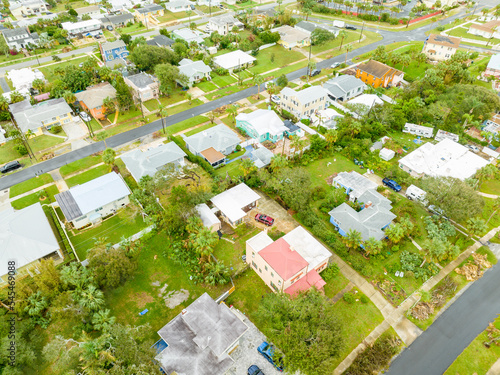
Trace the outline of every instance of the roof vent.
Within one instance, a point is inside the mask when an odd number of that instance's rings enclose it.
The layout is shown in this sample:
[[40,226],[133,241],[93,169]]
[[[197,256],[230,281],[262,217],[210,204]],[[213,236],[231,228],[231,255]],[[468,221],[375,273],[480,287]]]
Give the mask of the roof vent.
[[183,316],[188,314],[188,311],[185,309],[183,309],[181,313]]
[[291,251],[295,251],[295,250],[293,246],[289,246],[289,247]]

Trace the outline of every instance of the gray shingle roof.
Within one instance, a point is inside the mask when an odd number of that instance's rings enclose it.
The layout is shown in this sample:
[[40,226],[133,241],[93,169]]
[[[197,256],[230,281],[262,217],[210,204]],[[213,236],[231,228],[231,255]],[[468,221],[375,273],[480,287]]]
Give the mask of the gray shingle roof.
[[155,12],[164,9],[161,5],[155,4],[149,4],[151,5],[146,5],[142,8],[136,9],[136,11],[142,14],[148,13],[151,12]]
[[191,79],[191,78],[199,73],[203,75],[212,71],[212,69],[202,61],[194,61],[184,58],[186,59],[181,60],[179,64],[179,71],[186,76]]
[[134,18],[134,16],[132,14],[128,13],[123,13],[125,14],[120,14],[106,17],[111,24],[115,25],[128,22],[129,20],[133,20]]
[[147,44],[150,45],[164,47],[168,47],[174,44],[175,42],[171,39],[163,35],[158,35],[147,41]]
[[104,99],[108,97],[112,99],[116,98],[116,90],[110,83],[106,82],[102,82],[102,83],[89,87],[84,91],[74,94],[79,101],[83,101],[87,107],[91,109],[101,107],[103,104]]
[[323,87],[319,86],[311,86],[307,88],[299,91],[286,87],[280,92],[285,95],[290,96],[296,97],[299,102],[304,105],[305,104],[327,96],[327,91]]
[[224,153],[227,148],[240,143],[240,140],[236,133],[224,124],[221,124],[214,127],[210,128],[186,138],[185,140],[191,150],[199,153],[211,147],[220,152]]
[[28,27],[20,27],[18,28],[10,29],[6,29],[2,31],[3,35],[7,38],[18,36],[22,36],[26,33],[28,38],[30,34],[27,28]]
[[317,27],[314,23],[306,21],[301,21],[294,26],[297,28],[299,28],[308,31],[312,33]]
[[329,80],[322,86],[334,96],[337,97],[344,95],[348,92],[352,90],[365,85],[363,81],[359,79],[354,76],[348,75],[342,75]]
[[142,72],[137,74],[128,76],[127,79],[131,81],[136,87],[141,88],[145,88],[152,84],[156,83],[155,82],[154,78],[150,75],[144,72]]
[[60,116],[66,117],[66,114],[73,112],[63,97],[42,102],[33,106],[30,103],[28,99],[21,102],[9,105],[9,109],[19,127],[23,132],[27,132],[29,130],[35,130],[43,126],[42,122],[52,122],[51,119]]

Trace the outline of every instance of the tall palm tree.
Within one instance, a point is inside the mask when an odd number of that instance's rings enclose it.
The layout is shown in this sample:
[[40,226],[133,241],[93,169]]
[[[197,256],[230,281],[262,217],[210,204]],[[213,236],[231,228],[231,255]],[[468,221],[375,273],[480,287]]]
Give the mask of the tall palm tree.
[[256,168],[255,165],[251,159],[247,158],[242,160],[239,167],[243,174],[244,179],[245,178],[252,172],[257,169]]
[[165,117],[167,117],[168,116],[167,109],[164,105],[160,103],[158,107],[159,108],[159,112],[161,119],[163,132],[165,135]]
[[349,248],[354,249],[358,247],[359,247],[362,242],[362,236],[360,232],[352,229],[350,229],[343,238],[343,241],[345,245]]
[[341,39],[341,43],[339,47],[339,52],[342,48],[343,42],[344,40],[348,35],[346,31],[342,30],[341,30],[338,35]]
[[345,60],[344,64],[347,64],[347,58],[348,54],[352,49],[353,47],[350,45],[346,45],[345,48],[346,49]]
[[270,167],[273,172],[275,172],[281,169],[286,168],[289,164],[289,162],[285,155],[276,155],[271,158]]
[[105,310],[101,310],[95,313],[92,318],[92,324],[96,330],[102,331],[106,331],[115,323],[116,319],[114,316],[110,316],[110,311],[111,310],[107,309]]
[[261,96],[260,95],[260,87],[263,82],[264,82],[264,78],[260,75],[259,74],[255,74],[253,78],[253,83],[257,85],[258,92],[257,97]]
[[234,105],[232,105],[226,108],[226,112],[229,116],[230,120],[231,118],[234,123],[235,119],[235,118],[237,114],[237,107]]

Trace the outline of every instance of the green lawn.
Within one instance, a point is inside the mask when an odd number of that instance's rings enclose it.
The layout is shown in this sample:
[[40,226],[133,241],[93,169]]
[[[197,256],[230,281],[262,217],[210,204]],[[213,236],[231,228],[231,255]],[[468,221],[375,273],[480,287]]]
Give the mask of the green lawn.
[[48,184],[53,182],[53,178],[47,173],[46,173],[30,179],[24,182],[15,185],[11,187],[9,193],[9,197],[12,198],[16,196],[30,191],[41,186]]
[[[129,109],[130,110],[124,111],[119,111],[117,123],[121,123],[126,122],[134,118],[138,117],[138,121],[141,116],[142,118],[142,113],[140,109],[139,108],[134,106]],[[116,114],[110,114],[112,115],[108,115],[110,119],[114,119],[115,115]]]
[[238,80],[229,75],[223,76],[221,76],[214,74],[214,76],[212,79],[213,83],[220,87],[225,87],[236,82]]
[[55,75],[54,70],[58,67],[65,68],[69,66],[73,66],[77,69],[79,64],[85,61],[89,58],[89,56],[85,56],[83,57],[77,58],[65,61],[62,61],[56,64],[54,64],[47,66],[43,66],[38,69],[44,74],[44,75],[46,79],[50,82],[58,78],[58,77],[59,76]]
[[[354,164],[354,162],[339,154],[335,154],[334,156],[327,158],[318,160],[313,162],[306,166],[306,168],[309,172],[311,177],[312,182],[316,185],[321,185],[325,187],[329,186],[327,183],[327,178],[335,173],[338,173],[344,171],[356,171],[362,174],[366,172]],[[327,166],[328,162],[331,164]]]
[[226,177],[226,173],[228,173],[231,178],[236,178],[240,176],[243,174],[240,168],[239,167],[241,163],[241,159],[240,159],[226,165],[222,167],[217,168],[215,173],[219,176],[224,178]]
[[199,115],[201,116],[196,116],[182,121],[172,125],[166,128],[169,134],[175,134],[181,131],[192,128],[193,127],[208,121],[210,120],[207,117],[203,116]]
[[260,74],[279,67],[284,67],[289,65],[300,60],[305,59],[305,57],[302,53],[295,51],[288,51],[278,45],[273,46],[260,51],[256,57],[257,58],[256,65],[249,68],[248,70],[254,73]]
[[[458,27],[448,32],[448,35],[451,36],[459,37],[469,39],[477,40],[485,42],[488,42],[489,39],[484,37],[472,34],[467,33],[469,25],[467,25],[466,28],[462,27]],[[500,43],[500,39],[492,38],[490,42],[490,46],[492,44],[496,44]]]
[[[164,16],[158,17],[156,17],[160,23],[163,23],[177,20],[179,19],[188,18],[188,14],[184,11],[180,12],[172,12],[165,10],[164,12]],[[191,19],[195,16],[195,12],[191,15]]]
[[206,82],[201,82],[196,84],[195,86],[205,92],[209,92],[217,89],[218,87],[217,85],[210,81],[204,81]]
[[87,169],[103,161],[101,155],[92,155],[87,157],[86,157],[73,162],[63,166],[59,170],[59,171],[63,178],[69,175],[85,169]]
[[139,31],[146,30],[146,27],[137,22],[129,26],[123,27],[118,29],[117,31],[121,34],[129,33],[133,33]]
[[333,278],[328,281],[324,287],[324,291],[326,296],[330,298],[334,297],[342,290],[348,285],[349,281],[346,277],[344,277],[340,271],[339,271],[337,275]]
[[117,214],[107,219],[94,228],[85,229],[80,231],[74,230],[68,232],[69,237],[81,261],[86,258],[87,250],[93,246],[97,239],[106,238],[106,243],[110,243],[115,244],[120,242],[123,237],[127,238],[144,229],[146,226],[139,212],[139,208],[132,204],[123,209],[119,210]]
[[19,199],[11,202],[12,207],[17,210],[24,208],[39,202],[42,204],[49,203],[54,201],[54,195],[58,194],[59,191],[56,185],[52,185],[44,189],[47,195],[48,195],[48,199],[40,200],[37,194],[38,193],[34,193]]
[[337,38],[329,41],[320,45],[312,45],[312,54],[318,54],[335,48],[339,49],[341,42],[343,46],[349,43],[359,40],[360,36],[360,30],[356,31],[347,31],[346,29],[347,34],[347,38],[344,38],[343,43],[341,38]]
[[236,234],[230,237],[235,242],[234,244],[223,239],[221,239],[217,245],[214,250],[214,256],[220,261],[224,263],[228,267],[232,268],[232,273],[243,269],[246,265],[242,258],[246,251],[246,240],[254,236],[259,233],[258,229],[252,226],[250,226],[242,235],[235,239]]
[[213,123],[214,124],[210,123],[203,125],[187,132],[183,134],[185,134],[188,137],[208,129],[217,125],[218,124]]
[[[55,137],[46,135],[42,135],[31,139],[28,141],[34,153],[35,152],[36,153],[64,142],[64,138]],[[61,131],[60,135],[64,134]]]
[[[490,368],[500,356],[500,346],[494,344],[493,343],[489,349],[485,347],[483,343],[489,341],[488,335],[486,331],[484,331],[476,337],[464,351],[457,358],[447,370],[444,375],[468,375],[472,374],[483,375],[487,373]],[[500,329],[500,317],[493,322],[496,328]]]
[[2,164],[15,160],[20,160],[21,158],[25,158],[27,157],[23,157],[13,148],[15,147],[15,143],[13,141],[9,141],[2,145],[0,145],[0,164]]
[[[88,6],[88,4],[86,1],[82,0],[77,0],[75,1],[71,1],[71,7],[74,9],[80,8]],[[56,7],[50,9],[52,10],[49,10],[55,14],[59,12],[63,12],[66,11],[65,5],[68,3],[55,3],[57,4]]]
[[481,185],[480,191],[484,193],[496,195],[500,195],[500,179],[494,179],[486,181]]
[[403,67],[399,64],[393,66],[397,69],[402,70],[405,74],[404,78],[408,81],[412,82],[425,76],[427,70],[433,66],[427,63],[422,63],[412,60],[409,66]]
[[89,170],[80,174],[74,176],[67,179],[66,180],[68,187],[71,187],[85,183],[110,172],[110,169],[108,165],[102,165],[95,168]]
[[497,213],[492,216],[494,209],[493,211],[495,199],[487,198],[483,197],[483,199],[485,203],[485,205],[482,211],[482,217],[485,221],[489,220],[488,225],[488,230],[490,230],[499,226],[500,226],[500,216],[499,211],[495,211]]
[[241,156],[245,154],[246,151],[243,147],[243,149],[237,152],[234,152],[227,156],[227,159],[230,160],[234,159]]
[[150,111],[155,111],[155,110],[159,109],[159,104],[158,100],[154,99],[152,99],[143,103],[146,108]]
[[238,92],[245,89],[250,86],[248,84],[244,84],[243,86],[236,85],[230,86],[225,87],[214,92],[210,93],[204,96],[208,99],[212,100],[237,92]]
[[173,107],[168,108],[168,114],[171,115],[184,111],[197,106],[203,104],[203,101],[200,99],[194,99],[190,102],[192,103],[186,102],[182,103]]

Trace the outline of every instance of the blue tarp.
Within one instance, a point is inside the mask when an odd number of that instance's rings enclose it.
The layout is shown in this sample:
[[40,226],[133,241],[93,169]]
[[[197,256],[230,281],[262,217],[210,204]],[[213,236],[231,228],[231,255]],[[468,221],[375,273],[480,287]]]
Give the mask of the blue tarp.
[[143,311],[138,314],[141,315],[141,316],[146,314],[148,311],[148,309],[147,309],[143,310]]

